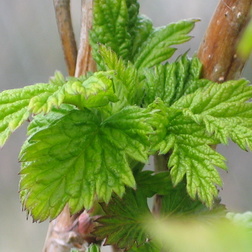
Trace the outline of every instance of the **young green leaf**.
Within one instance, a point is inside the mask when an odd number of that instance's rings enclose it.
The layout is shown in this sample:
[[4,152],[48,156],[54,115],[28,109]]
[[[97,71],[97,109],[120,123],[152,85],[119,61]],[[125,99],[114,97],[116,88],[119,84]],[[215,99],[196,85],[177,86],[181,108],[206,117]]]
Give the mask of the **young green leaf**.
[[138,52],[140,48],[141,48],[143,44],[147,39],[153,31],[153,25],[151,20],[145,16],[138,16],[138,18],[135,25],[135,36],[133,40],[133,43],[131,53],[131,61],[133,61],[134,57]]
[[51,92],[55,91],[55,86],[47,84],[36,84],[36,85],[24,87],[25,88],[19,89],[7,90],[0,93],[0,146],[3,146],[6,141],[12,132],[24,123],[28,118],[30,114],[28,107],[30,101],[34,96],[41,95],[46,92]]
[[35,115],[30,123],[27,128],[27,135],[29,136],[34,134],[37,132],[42,130],[43,129],[48,128],[57,121],[64,116],[66,116],[69,112],[73,110],[77,110],[77,108],[75,106],[66,104],[63,104],[59,107],[61,108],[52,108],[52,110],[48,113],[46,115],[42,114]]
[[99,44],[105,45],[111,48],[118,56],[124,58],[122,59],[128,60],[130,56],[130,51],[132,42],[131,37],[134,33],[134,27],[136,16],[137,16],[139,7],[137,2],[132,0],[123,0],[119,1],[111,0],[97,0],[94,2],[93,15],[93,26],[90,32],[90,42],[92,46],[92,54],[99,67],[103,68],[98,50]]
[[[171,155],[169,159],[168,166],[171,170],[171,177],[174,185],[177,185],[186,175],[187,185],[187,191],[191,198],[196,199],[197,195],[201,201],[206,203],[208,206],[212,206],[213,200],[218,195],[216,185],[221,185],[222,181],[215,167],[217,166],[226,170],[226,166],[224,162],[225,158],[215,151],[209,146],[219,142],[212,136],[207,134],[204,125],[199,125],[190,118],[177,110],[173,108],[166,108],[166,136],[157,144],[153,147],[163,152],[160,154],[165,154],[171,151]],[[162,123],[161,118],[160,121]]]
[[142,84],[140,78],[139,78],[137,69],[129,62],[126,64],[122,59],[117,57],[116,53],[112,51],[104,46],[100,46],[100,54],[102,57],[107,70],[112,70],[115,72],[113,80],[115,92],[120,101],[113,105],[118,109],[118,110],[127,105],[133,105],[138,104],[142,101],[143,91]]
[[192,93],[199,88],[206,85],[210,81],[200,79],[200,75],[202,66],[198,59],[195,56],[193,59],[189,59],[185,54],[175,62],[170,64],[158,65],[153,69],[146,70],[145,73],[146,80],[144,81],[146,90],[144,100],[144,104],[149,104],[153,102],[156,98],[161,98],[166,106],[170,106],[182,96]]
[[166,26],[154,29],[147,39],[142,45],[138,52],[134,58],[134,65],[138,68],[148,68],[156,65],[170,58],[176,50],[176,49],[169,46],[183,43],[187,41],[191,38],[188,34],[194,27],[196,20],[185,20],[177,23],[173,23]]
[[214,134],[214,136],[221,143],[227,144],[229,137],[243,149],[249,148],[252,149],[252,108],[252,104],[248,101],[252,96],[252,87],[248,85],[247,81],[243,80],[236,81],[231,81],[221,84],[210,83],[205,87],[196,91],[196,92],[183,97],[172,106],[183,110],[183,113],[191,118],[197,123],[205,126],[209,134]]
[[54,218],[60,213],[65,205],[68,204],[72,213],[80,211],[83,207],[87,208],[91,207],[96,197],[107,202],[110,200],[113,191],[121,197],[125,190],[124,185],[135,187],[135,181],[128,163],[127,158],[129,156],[139,161],[145,162],[148,156],[146,144],[151,127],[146,121],[148,114],[146,110],[134,107],[129,107],[106,119],[102,120],[99,114],[88,110],[81,111],[77,110],[73,110],[64,116],[56,119],[56,122],[50,122],[50,127],[44,127],[42,123],[41,130],[37,131],[31,136],[23,147],[20,156],[20,160],[23,164],[20,186],[22,202],[24,206],[31,214],[35,220],[44,220],[49,217]]
[[46,92],[36,96],[32,98],[29,104],[29,108],[34,114],[41,113],[47,113],[52,110],[53,107],[59,107],[63,103],[72,104],[80,108],[87,107],[87,108],[98,107],[107,105],[110,101],[114,102],[118,100],[114,93],[113,89],[113,85],[111,79],[111,72],[96,72],[87,79],[83,80],[83,78],[77,79],[78,78],[73,78],[57,88],[54,92]]
[[[136,0],[126,0],[126,4],[128,9],[128,31],[132,39],[133,38],[136,36],[136,32],[137,32],[135,28],[137,21],[138,23],[139,6],[140,8],[138,1]],[[132,41],[131,42],[132,44]]]
[[186,174],[187,184],[187,193],[194,199],[198,196],[200,200],[204,202],[211,207],[214,199],[218,194],[216,187],[216,185],[221,185],[222,183],[221,179],[215,167],[213,166],[217,166],[226,170],[226,166],[224,162],[224,157],[212,149],[209,145],[216,143],[216,141],[209,136],[206,135],[204,128],[199,126],[191,120],[182,117],[181,118],[173,120],[168,130],[170,131],[170,135],[174,137],[173,151],[169,160],[168,165],[171,169],[171,175],[174,185],[177,185]]

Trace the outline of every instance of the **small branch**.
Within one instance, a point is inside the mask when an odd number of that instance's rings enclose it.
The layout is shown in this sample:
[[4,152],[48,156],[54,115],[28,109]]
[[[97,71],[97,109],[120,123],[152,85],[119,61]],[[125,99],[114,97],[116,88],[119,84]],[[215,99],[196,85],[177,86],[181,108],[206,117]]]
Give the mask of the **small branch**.
[[252,4],[252,0],[221,0],[219,3],[206,32],[198,52],[198,56],[203,64],[203,77],[216,82],[222,82],[227,80],[239,78],[241,72],[245,64],[245,60],[239,58],[236,52],[237,50],[237,44],[244,29],[249,19],[249,15]]
[[71,18],[70,7],[70,0],[52,0],[54,1],[54,5],[57,22],[58,29],[60,36],[63,49],[66,63],[67,64],[68,74],[71,76],[73,76],[75,72],[75,68],[77,55],[77,47],[74,35]]
[[75,76],[77,77],[81,75],[85,75],[87,71],[94,71],[96,70],[96,66],[91,54],[91,47],[89,43],[89,30],[91,29],[92,25],[92,16],[93,0],[82,0],[82,15],[81,26],[80,43],[77,60],[76,67]]

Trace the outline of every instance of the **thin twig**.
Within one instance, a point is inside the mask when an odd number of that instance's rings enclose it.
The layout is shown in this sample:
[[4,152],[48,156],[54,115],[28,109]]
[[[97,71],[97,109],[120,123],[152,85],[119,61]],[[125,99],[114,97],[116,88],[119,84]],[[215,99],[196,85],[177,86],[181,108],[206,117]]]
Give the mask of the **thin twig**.
[[244,66],[246,60],[240,58],[237,54],[237,44],[244,29],[248,21],[250,15],[249,15],[252,4],[252,0],[221,0],[219,3],[206,32],[198,52],[198,56],[203,64],[203,77],[216,82],[222,82],[227,80],[239,78],[241,72]]
[[71,76],[73,76],[75,72],[76,61],[77,55],[77,47],[73,30],[71,18],[70,5],[70,0],[53,0],[54,2],[55,11],[57,22],[57,24],[60,36],[63,49],[66,63],[67,64],[68,74]]
[[76,66],[75,76],[77,77],[81,75],[85,75],[87,71],[95,71],[96,69],[95,63],[92,57],[91,52],[91,47],[89,43],[89,30],[91,29],[92,25],[92,16],[93,0],[82,0],[82,14],[81,27],[80,42]]

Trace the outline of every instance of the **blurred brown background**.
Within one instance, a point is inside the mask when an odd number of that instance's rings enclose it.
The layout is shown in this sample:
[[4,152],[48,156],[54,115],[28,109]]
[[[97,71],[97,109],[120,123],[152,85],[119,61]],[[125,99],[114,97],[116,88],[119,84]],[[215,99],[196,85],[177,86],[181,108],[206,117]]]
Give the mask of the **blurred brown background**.
[[[54,16],[53,1],[46,0],[42,1],[26,0],[12,0],[6,1],[0,0],[0,91],[10,88],[16,88],[40,82],[47,82],[48,78],[53,75],[55,70],[59,70],[66,75],[66,70],[62,53]],[[30,252],[41,251],[46,233],[48,223],[32,223],[31,218],[26,219],[26,213],[21,211],[18,195],[19,166],[17,157],[21,146],[25,138],[25,126],[21,130],[16,131],[0,152],[0,251],[17,252]],[[185,1],[181,0],[140,0],[141,8],[141,13],[145,14],[151,18],[157,26],[187,18],[199,18],[203,21],[196,24],[196,28],[192,33],[195,38],[180,49],[180,54],[191,47],[190,54],[193,55],[197,49],[204,32],[218,1],[189,0]],[[219,147],[220,152],[227,156],[230,169],[228,174],[222,172],[224,180],[224,187],[221,193],[223,201],[232,210],[243,211],[252,210],[252,201],[250,196],[252,191],[252,185],[251,181],[252,171],[251,165],[252,157],[251,153],[242,152],[232,144],[228,147],[224,146]],[[80,13],[80,1],[74,0],[72,4],[72,15],[77,38],[78,40]],[[244,75],[251,80],[251,62],[248,62]]]

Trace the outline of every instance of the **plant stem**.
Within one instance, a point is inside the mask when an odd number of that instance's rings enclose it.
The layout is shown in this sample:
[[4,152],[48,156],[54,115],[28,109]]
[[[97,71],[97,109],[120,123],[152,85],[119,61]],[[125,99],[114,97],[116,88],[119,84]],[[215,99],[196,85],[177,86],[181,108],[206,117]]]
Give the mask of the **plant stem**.
[[54,0],[54,5],[57,23],[58,29],[60,36],[63,49],[66,63],[67,64],[68,74],[71,76],[73,76],[75,72],[76,61],[77,55],[77,47],[73,30],[71,18],[70,7],[70,0]]
[[92,14],[93,0],[82,0],[82,17],[81,24],[80,45],[77,59],[75,75],[77,77],[81,75],[85,75],[88,71],[94,71],[96,70],[96,66],[91,54],[91,47],[89,43],[89,30],[91,29],[92,23]]
[[206,32],[198,52],[198,56],[203,65],[203,77],[219,83],[224,81],[239,78],[246,60],[240,58],[237,54],[237,44],[244,29],[244,28],[249,20],[250,12],[252,4],[252,0],[221,0],[219,3]]

